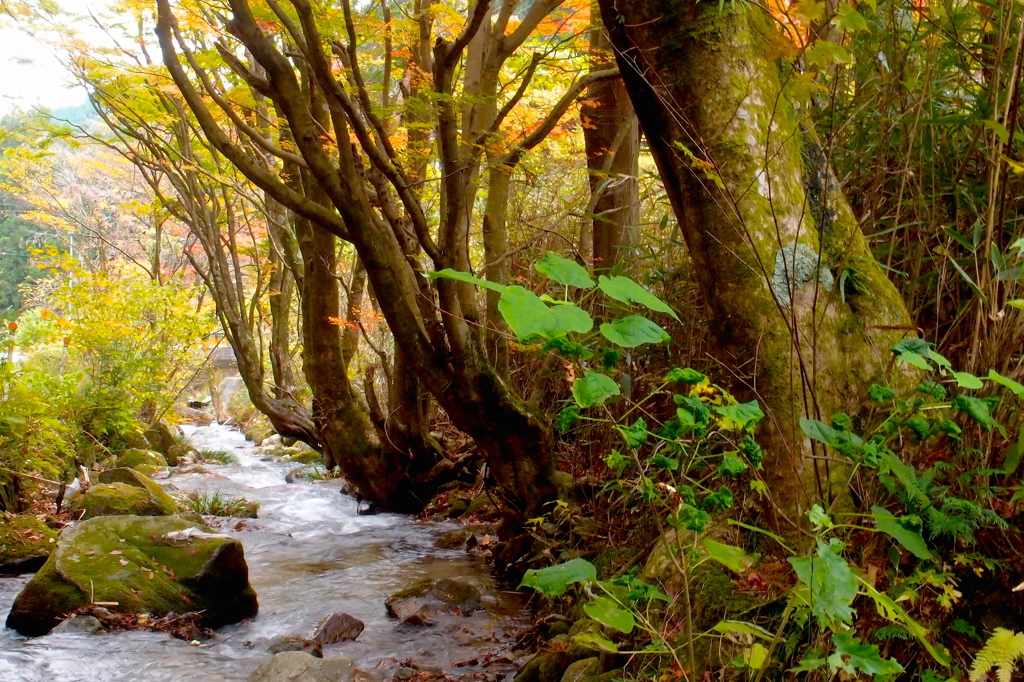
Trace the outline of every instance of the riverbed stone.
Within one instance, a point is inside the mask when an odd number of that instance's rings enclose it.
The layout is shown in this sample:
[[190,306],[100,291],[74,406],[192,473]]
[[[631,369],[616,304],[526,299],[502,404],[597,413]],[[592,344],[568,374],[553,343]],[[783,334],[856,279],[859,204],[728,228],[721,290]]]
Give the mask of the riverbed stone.
[[339,612],[333,614],[324,620],[317,626],[314,639],[322,645],[328,645],[343,641],[349,641],[357,639],[366,626],[362,621],[346,613]]
[[353,682],[356,668],[355,664],[351,659],[342,656],[325,659],[315,657],[305,652],[287,651],[275,655],[262,663],[248,678],[248,682]]
[[51,630],[50,634],[98,634],[104,631],[103,623],[97,618],[93,616],[85,614],[66,619]]
[[322,648],[322,644],[316,640],[307,638],[300,635],[282,635],[271,639],[268,643],[267,649],[271,654],[275,654],[290,651],[295,651],[304,652],[318,658],[323,658]]
[[18,574],[35,572],[43,566],[56,545],[57,534],[34,516],[18,516],[4,513],[0,518],[0,574]]
[[242,545],[238,540],[177,518],[167,517],[105,516],[84,521],[63,533],[49,559],[18,595],[5,623],[27,637],[44,635],[69,614],[94,602],[116,602],[117,606],[102,604],[119,613],[148,613],[161,617],[169,613],[202,612],[200,625],[214,628],[255,616],[258,610],[257,597],[250,584]]
[[460,529],[447,532],[440,535],[435,541],[435,546],[442,549],[457,549],[466,547],[467,542],[472,535],[470,531],[464,529]]
[[155,468],[164,467],[168,465],[167,461],[163,455],[159,452],[150,450],[144,450],[132,448],[124,451],[117,457],[115,463],[116,467],[133,468],[144,466],[151,466]]
[[456,614],[465,614],[482,609],[480,590],[468,582],[449,579],[436,581],[427,579],[419,582],[408,588],[392,595],[385,602],[388,614],[406,624],[413,625],[431,625],[435,615],[440,612]]
[[108,484],[98,484],[76,499],[71,509],[73,518],[88,519],[103,516],[168,516],[177,512],[177,507],[172,498],[163,491],[155,492],[146,488],[119,482]]

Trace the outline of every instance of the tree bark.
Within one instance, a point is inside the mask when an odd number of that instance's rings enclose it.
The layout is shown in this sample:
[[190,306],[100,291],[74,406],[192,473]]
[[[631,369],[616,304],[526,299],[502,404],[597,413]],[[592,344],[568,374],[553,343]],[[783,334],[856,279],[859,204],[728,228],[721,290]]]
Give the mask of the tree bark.
[[816,453],[798,425],[802,415],[827,418],[838,409],[856,413],[862,406],[867,385],[882,380],[890,356],[888,348],[911,327],[903,300],[873,258],[807,120],[790,99],[785,86],[790,67],[766,59],[772,26],[762,6],[742,3],[719,4],[689,0],[600,0],[603,22],[610,32],[618,63],[695,266],[695,273],[710,311],[719,359],[748,373],[745,392],[760,399],[768,414],[759,435],[766,452],[765,472],[774,504],[776,527],[793,528],[811,503],[840,492],[831,489],[838,477],[814,457]]
[[[592,256],[594,273],[611,271],[631,246],[639,219],[639,189],[638,178],[639,132],[638,121],[624,83],[619,78],[595,81],[588,88],[580,114],[583,129],[591,192],[588,212],[592,214],[590,248],[584,243],[584,256]],[[591,72],[605,70],[613,57],[610,39],[599,19],[596,0],[592,7],[592,22],[590,41]]]

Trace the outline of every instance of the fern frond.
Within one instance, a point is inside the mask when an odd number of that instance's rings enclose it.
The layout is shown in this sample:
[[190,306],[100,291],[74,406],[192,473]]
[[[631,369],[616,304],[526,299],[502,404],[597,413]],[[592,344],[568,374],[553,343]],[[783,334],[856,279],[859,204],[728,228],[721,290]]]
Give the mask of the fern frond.
[[996,667],[998,682],[1011,682],[1012,672],[1018,659],[1024,659],[1024,633],[1018,633],[1002,628],[996,628],[984,646],[978,653],[972,666],[970,678],[972,682],[980,682],[991,668]]

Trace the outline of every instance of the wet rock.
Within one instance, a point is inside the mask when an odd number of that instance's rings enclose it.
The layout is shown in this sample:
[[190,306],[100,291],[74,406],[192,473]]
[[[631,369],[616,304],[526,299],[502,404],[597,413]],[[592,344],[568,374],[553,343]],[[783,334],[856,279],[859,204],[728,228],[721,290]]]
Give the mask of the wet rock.
[[276,654],[289,651],[296,651],[306,653],[318,658],[323,658],[321,643],[298,635],[284,635],[272,638],[268,644],[268,651],[272,654]]
[[162,491],[155,493],[145,488],[122,483],[95,485],[77,499],[71,509],[73,519],[89,519],[101,516],[168,516],[177,512],[177,506],[169,495]]
[[79,615],[74,617],[66,619],[51,630],[50,634],[98,634],[104,631],[104,627],[99,619],[90,615]]
[[122,452],[115,461],[116,467],[133,468],[144,466],[151,466],[155,468],[164,467],[168,465],[166,459],[161,453],[149,450],[133,449],[129,449]]
[[413,625],[430,625],[435,615],[440,612],[459,614],[464,614],[482,609],[480,591],[471,584],[461,581],[446,579],[438,581],[423,580],[409,588],[396,593],[387,599],[385,603],[389,615],[406,624]]
[[3,514],[0,518],[0,574],[18,574],[35,572],[43,566],[56,545],[57,534],[42,522],[31,516],[18,516]]
[[472,535],[469,531],[460,529],[447,532],[439,536],[435,541],[435,546],[444,549],[457,549],[466,547],[469,539]]
[[327,645],[343,641],[356,640],[366,626],[362,621],[348,614],[339,612],[331,615],[319,624],[313,637],[320,645]]
[[315,657],[307,653],[294,651],[289,651],[276,654],[271,658],[264,661],[248,678],[248,682],[353,682],[356,668],[354,662],[345,657],[340,657],[325,659]]
[[[256,596],[248,581],[248,571],[241,543],[229,536],[212,533],[207,528],[169,517],[109,516],[87,520],[64,532],[49,559],[18,595],[5,623],[25,636],[38,636],[48,632],[69,613],[95,602],[122,613],[148,613],[161,617],[173,611],[180,613],[202,611],[201,626],[213,628],[255,616],[258,608]],[[124,484],[115,484],[133,490],[140,490]]]
[[567,667],[561,678],[561,682],[583,682],[589,678],[595,677],[599,675],[601,671],[601,665],[599,657],[590,657],[573,662]]
[[289,484],[299,483],[304,477],[305,469],[303,468],[298,468],[290,471],[286,474],[285,478],[285,482]]

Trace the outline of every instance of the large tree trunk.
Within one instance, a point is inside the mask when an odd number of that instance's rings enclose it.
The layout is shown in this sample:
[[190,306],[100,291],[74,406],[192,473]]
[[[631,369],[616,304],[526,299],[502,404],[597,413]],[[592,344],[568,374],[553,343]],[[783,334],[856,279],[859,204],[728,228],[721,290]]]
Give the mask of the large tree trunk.
[[890,355],[887,348],[909,328],[908,315],[900,296],[869,252],[868,245],[840,191],[808,121],[790,99],[784,85],[789,68],[766,59],[772,27],[765,10],[757,5],[679,0],[599,0],[604,23],[609,29],[623,76],[669,196],[710,311],[720,359],[749,373],[746,390],[768,408],[760,436],[766,452],[765,467],[779,527],[798,522],[798,514],[816,500],[828,496],[837,477],[818,461],[798,424],[801,416],[828,416],[836,410],[859,411],[868,384],[881,379]]

